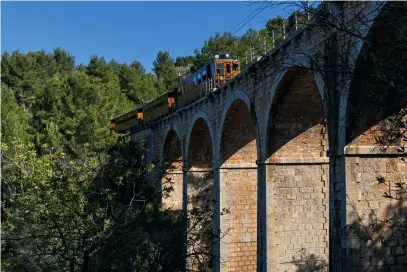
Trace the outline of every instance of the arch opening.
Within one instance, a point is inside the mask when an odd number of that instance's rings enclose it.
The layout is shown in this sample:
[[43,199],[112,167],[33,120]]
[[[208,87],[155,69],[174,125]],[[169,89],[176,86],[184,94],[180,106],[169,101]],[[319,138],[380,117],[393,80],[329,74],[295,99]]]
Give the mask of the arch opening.
[[227,111],[223,125],[220,146],[220,190],[221,210],[225,209],[229,211],[228,215],[221,216],[221,235],[225,235],[221,244],[221,248],[223,264],[236,271],[256,271],[257,267],[257,167],[256,163],[257,157],[257,149],[255,124],[248,106],[243,100],[237,99],[232,103]]
[[164,177],[162,179],[162,207],[165,209],[179,210],[180,211],[182,210],[183,196],[183,171],[182,173],[183,163],[182,151],[181,147],[180,140],[175,130],[171,129],[168,133],[165,139],[163,147],[163,154],[162,154],[166,169]]
[[305,247],[307,256],[313,255],[320,260],[328,261],[329,187],[328,175],[329,169],[329,160],[327,156],[328,136],[325,120],[325,112],[319,89],[311,72],[298,68],[291,68],[282,78],[271,100],[272,105],[268,114],[266,170],[267,187],[267,244],[270,249],[267,253],[268,266],[274,271],[292,271],[296,268],[291,262],[301,249]]
[[[347,232],[349,257],[355,259],[351,264],[347,263],[346,269],[356,267],[372,268],[375,263],[381,264],[376,268],[381,271],[396,270],[402,270],[406,267],[397,263],[388,263],[388,259],[405,258],[407,252],[396,254],[392,249],[407,244],[407,239],[405,235],[400,236],[398,230],[406,226],[405,216],[407,212],[406,207],[407,200],[400,192],[406,192],[404,188],[399,188],[398,184],[407,183],[407,166],[405,162],[406,152],[401,152],[402,146],[406,146],[406,139],[401,135],[406,132],[407,110],[407,96],[405,74],[407,74],[407,55],[405,54],[407,29],[407,4],[403,2],[387,2],[373,23],[370,29],[357,61],[349,90],[346,109],[345,130],[345,162],[347,197],[346,214],[346,224],[350,226]],[[371,255],[369,263],[360,256],[360,252],[366,252]],[[373,227],[382,223],[382,227],[378,233]],[[371,236],[369,242],[362,238],[367,235]],[[355,230],[362,230],[358,234]]]
[[407,71],[407,57],[405,53],[407,26],[407,20],[404,12],[407,10],[407,4],[402,3],[389,3],[385,6],[372,25],[367,37],[367,41],[363,45],[356,65],[349,91],[347,106],[346,123],[346,144],[350,146],[399,145],[402,138],[397,137],[401,132],[395,120],[402,120],[406,122],[405,118],[407,113],[407,92],[405,88],[405,75]]
[[207,268],[213,266],[213,227],[214,199],[213,156],[212,137],[207,122],[202,118],[198,118],[193,125],[189,139],[188,154],[188,198],[187,202],[189,215],[189,225],[191,241],[192,245],[188,246],[191,257],[188,261],[188,265],[195,271],[203,271]]

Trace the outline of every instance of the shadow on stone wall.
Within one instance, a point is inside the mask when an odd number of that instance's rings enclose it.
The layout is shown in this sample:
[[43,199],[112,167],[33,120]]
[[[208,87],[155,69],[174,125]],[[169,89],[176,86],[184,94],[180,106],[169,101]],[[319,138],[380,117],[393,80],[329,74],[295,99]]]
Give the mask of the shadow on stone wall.
[[388,191],[383,193],[382,198],[388,200],[388,204],[381,209],[377,207],[377,202],[370,201],[367,197],[364,201],[371,209],[359,211],[353,204],[352,218],[354,218],[347,228],[349,250],[347,259],[344,260],[346,268],[350,271],[407,271],[407,185],[403,182],[389,182],[378,176],[377,183],[388,183]]
[[[390,192],[384,193],[383,198],[388,198],[391,203],[386,206],[383,212],[377,209],[371,209],[365,212],[353,211],[354,220],[348,227],[347,231],[348,235],[349,247],[348,257],[345,261],[347,268],[355,270],[364,271],[375,269],[375,271],[407,271],[407,223],[406,219],[407,213],[407,197],[406,185],[403,183],[396,183]],[[369,200],[366,200],[370,206]]]
[[207,271],[207,269],[213,266],[213,246],[216,240],[213,227],[214,205],[214,200],[213,189],[214,183],[212,170],[207,172],[193,172],[188,174],[188,237],[188,254],[194,255],[188,261],[194,271]]
[[368,145],[379,144],[389,145],[400,144],[400,129],[405,129],[405,124],[407,113],[407,96],[405,75],[407,71],[407,57],[405,53],[407,28],[407,4],[402,2],[389,2],[382,10],[372,26],[360,53],[352,80],[348,99],[346,129],[346,144],[353,143]]
[[[388,204],[378,209],[378,201],[372,201],[367,198],[362,201],[371,209],[365,210],[357,209],[356,205],[352,205],[351,215],[353,219],[346,229],[348,240],[348,249],[347,256],[342,260],[344,271],[375,271],[379,272],[396,271],[407,271],[407,185],[402,182],[388,182],[378,177],[377,183],[389,183],[389,190],[384,192],[382,196],[384,200],[388,200]],[[296,255],[292,256],[293,271],[303,272],[314,271],[327,271],[327,262],[318,258],[315,254],[309,253],[303,248]],[[333,264],[333,267],[342,265],[340,264]]]

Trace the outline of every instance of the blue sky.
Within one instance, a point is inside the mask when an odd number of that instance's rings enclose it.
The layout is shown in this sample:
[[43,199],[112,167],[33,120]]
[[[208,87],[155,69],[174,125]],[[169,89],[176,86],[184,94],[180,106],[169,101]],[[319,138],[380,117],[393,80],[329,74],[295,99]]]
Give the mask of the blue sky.
[[[174,59],[178,56],[192,55],[195,48],[200,49],[205,41],[216,32],[234,32],[240,23],[259,8],[259,4],[251,4],[251,2],[1,2],[1,52],[18,50],[25,53],[44,49],[48,52],[59,46],[66,50],[74,56],[77,64],[88,63],[90,56],[94,54],[105,57],[107,61],[114,59],[120,62],[140,61],[149,72],[159,50],[167,50]],[[235,34],[241,35],[251,27],[258,30],[264,27],[266,20],[277,15],[286,17],[288,12],[280,7],[266,8],[256,16]]]

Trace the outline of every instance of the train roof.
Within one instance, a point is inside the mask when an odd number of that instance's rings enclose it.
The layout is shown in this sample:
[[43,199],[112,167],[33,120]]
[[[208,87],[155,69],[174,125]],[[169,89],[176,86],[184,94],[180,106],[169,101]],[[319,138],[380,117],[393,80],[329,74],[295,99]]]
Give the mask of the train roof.
[[123,121],[121,120],[126,119],[126,117],[133,114],[137,114],[137,113],[140,108],[136,108],[138,109],[135,109],[123,114],[112,119],[111,118],[111,122],[119,121]]
[[161,99],[162,99],[168,95],[168,92],[169,94],[172,90],[168,91],[167,91],[153,100],[147,103],[142,106],[143,107],[155,104],[156,103]]

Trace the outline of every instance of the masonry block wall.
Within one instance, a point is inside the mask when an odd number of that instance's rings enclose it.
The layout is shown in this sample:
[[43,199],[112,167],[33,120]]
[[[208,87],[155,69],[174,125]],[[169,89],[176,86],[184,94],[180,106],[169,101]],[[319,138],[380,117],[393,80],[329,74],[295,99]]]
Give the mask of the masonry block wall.
[[268,149],[269,158],[267,162],[268,212],[268,226],[269,248],[272,253],[268,261],[272,271],[292,271],[296,269],[292,262],[293,258],[296,258],[302,248],[306,249],[306,254],[315,256],[322,261],[328,262],[328,190],[328,160],[326,156],[327,138],[324,109],[318,88],[311,73],[304,70],[294,69],[286,74],[276,92],[269,117]]
[[223,251],[227,260],[224,265],[227,271],[255,271],[257,263],[257,185],[256,179],[257,175],[256,158],[257,160],[256,136],[254,122],[247,106],[243,101],[239,100],[231,105],[227,113],[222,132],[221,153],[221,160],[222,164],[220,170],[221,208],[228,208],[229,214],[221,219],[221,230],[228,233],[224,240],[227,245]]
[[394,147],[383,148],[376,142],[382,133],[377,123],[364,131],[348,143],[345,149],[345,160],[346,184],[348,200],[346,210],[346,217],[348,224],[347,232],[348,236],[347,242],[348,252],[345,263],[345,269],[351,271],[370,270],[374,269],[386,271],[404,271],[407,266],[406,250],[407,240],[407,235],[405,227],[407,201],[406,192],[400,185],[407,182],[407,169],[406,156]]
[[347,176],[347,185],[349,192],[348,212],[347,216],[349,224],[349,237],[348,241],[349,253],[346,265],[349,271],[380,269],[390,271],[404,271],[407,265],[406,252],[407,237],[405,231],[406,206],[407,202],[404,194],[397,193],[398,188],[397,183],[405,183],[407,179],[405,175],[407,166],[402,157],[395,154],[386,156],[369,152],[368,154],[347,154],[346,162]]
[[[367,85],[354,84],[354,77],[360,78],[360,72],[371,75],[373,71],[355,64],[353,75],[333,77],[328,85],[324,75],[312,69],[311,60],[303,56],[323,51],[325,40],[341,39],[325,35],[317,27],[304,29],[266,55],[262,59],[221,88],[159,120],[151,126],[155,154],[169,157],[171,161],[178,161],[175,172],[169,173],[178,186],[164,206],[191,210],[205,200],[212,198],[214,217],[199,229],[211,227],[222,240],[213,243],[213,271],[296,271],[299,267],[292,261],[305,248],[305,257],[317,259],[332,271],[380,271],[384,261],[397,270],[407,261],[406,234],[400,229],[385,229],[389,244],[385,246],[377,234],[367,239],[355,235],[351,228],[366,225],[371,221],[395,215],[405,215],[406,203],[382,196],[389,192],[394,195],[396,183],[406,181],[406,154],[390,148],[385,151],[375,150],[379,122],[387,117],[371,120],[370,116],[376,114],[370,106],[353,107],[366,100],[366,90],[375,85],[366,78]],[[357,11],[363,11],[373,22],[378,13],[372,12],[372,3],[357,6]],[[355,60],[364,49],[358,44],[348,58]],[[370,30],[358,25],[366,37]],[[344,20],[350,20],[356,15],[347,13]],[[230,211],[221,216],[223,209]],[[336,59],[330,59],[330,64],[335,63]],[[203,245],[207,241],[197,241]]]
[[200,214],[196,217],[192,216],[189,225],[190,231],[189,235],[193,240],[196,236],[201,238],[191,241],[195,244],[189,248],[191,254],[198,252],[206,252],[205,257],[200,256],[194,257],[189,261],[190,268],[196,271],[202,270],[210,265],[210,259],[212,256],[212,240],[213,226],[214,196],[213,185],[214,187],[213,170],[213,150],[210,132],[208,127],[204,119],[198,119],[193,126],[189,141],[188,152],[188,161],[186,181],[187,185],[187,209],[194,214]]

